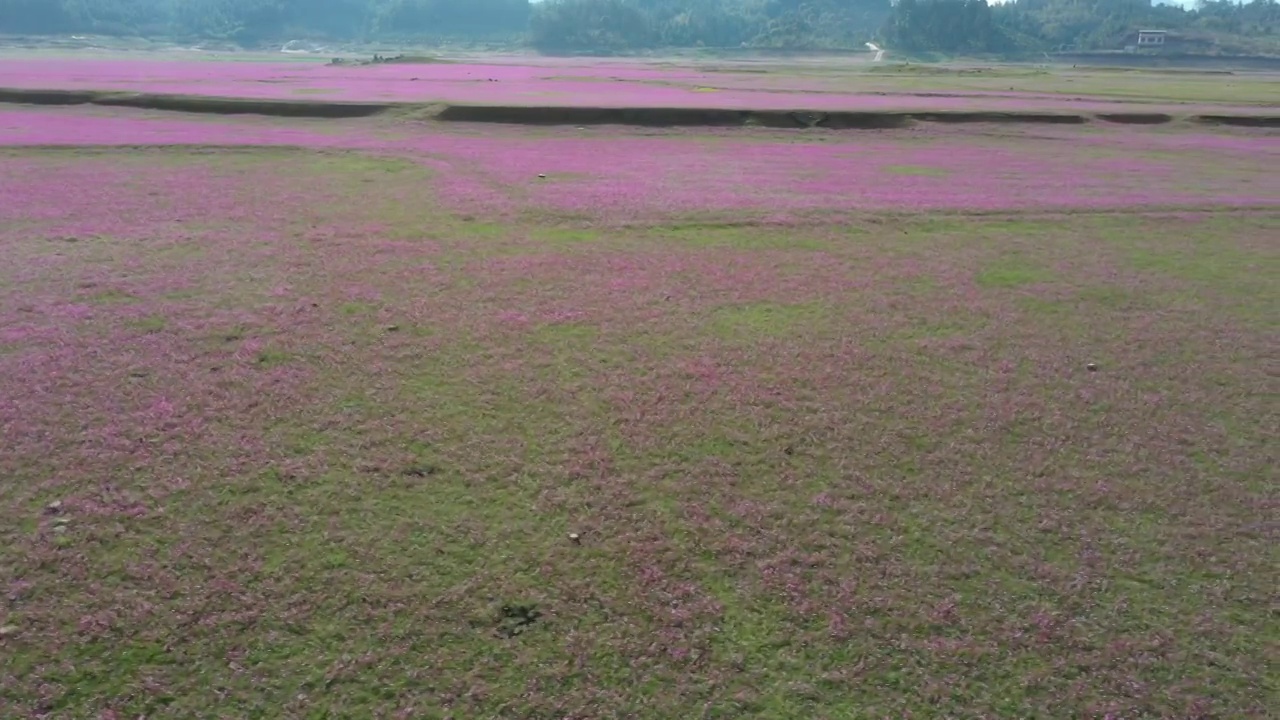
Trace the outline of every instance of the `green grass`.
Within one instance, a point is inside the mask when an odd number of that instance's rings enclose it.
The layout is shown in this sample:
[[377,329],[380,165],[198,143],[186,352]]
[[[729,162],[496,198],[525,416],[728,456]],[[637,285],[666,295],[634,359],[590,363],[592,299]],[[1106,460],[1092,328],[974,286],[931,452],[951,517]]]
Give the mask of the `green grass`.
[[167,326],[167,320],[162,316],[157,315],[148,317],[132,322],[131,326],[137,330],[144,333],[151,334],[162,332]]
[[256,354],[256,361],[259,366],[270,368],[288,363],[292,359],[289,353],[279,350],[267,349]]
[[824,307],[815,303],[795,304],[784,304],[763,302],[744,305],[725,306],[714,311],[711,324],[714,332],[724,337],[741,339],[750,342],[766,338],[793,335],[823,324]]
[[1262,256],[1255,252],[1241,252],[1215,247],[1211,244],[1205,247],[1183,246],[1175,249],[1148,247],[1135,249],[1131,255],[1131,262],[1139,269],[1167,274],[1193,282],[1228,289],[1233,282],[1242,282],[1241,291],[1252,292],[1260,289],[1261,285],[1280,272],[1280,253],[1270,257]]
[[643,236],[657,243],[674,243],[697,248],[727,248],[749,250],[819,250],[828,247],[825,243],[808,236],[773,227],[762,227],[748,223],[727,224],[691,222],[677,226],[663,225],[642,229]]
[[945,177],[951,175],[948,171],[932,167],[912,165],[889,165],[881,169],[885,172],[900,175],[930,177]]
[[886,63],[863,71],[818,71],[816,78],[841,77],[845,85],[856,82],[860,88],[889,92],[972,92],[1047,93],[1075,97],[1096,97],[1138,103],[1163,103],[1174,102],[1258,105],[1269,79],[1265,74],[1227,74],[1157,69],[1119,68],[1037,69],[1019,65],[994,65],[977,68],[921,63],[906,64]]
[[[1179,218],[1176,233],[1141,233],[1165,220],[1149,214],[855,216],[779,227],[681,222],[619,227],[457,217],[432,204],[429,184],[378,182],[383,177],[427,178],[395,161],[341,154],[169,152],[173,165],[244,178],[254,213],[189,225],[203,253],[163,252],[171,237],[103,238],[54,265],[0,266],[0,308],[92,301],[92,320],[47,326],[16,310],[3,338],[5,453],[0,454],[0,628],[0,696],[16,716],[233,717],[1038,717],[1267,717],[1276,551],[1268,524],[1275,436],[1268,365],[1273,339],[1276,212]],[[0,235],[14,258],[36,257],[48,243],[35,231]],[[181,300],[147,287],[190,278]],[[75,155],[89,170],[116,155]]]
[[108,289],[97,291],[93,291],[90,287],[90,292],[83,298],[92,304],[105,304],[109,305],[122,304],[128,304],[136,302],[137,298],[131,294],[125,291],[117,289]]
[[980,269],[976,276],[976,283],[983,287],[997,289],[1015,288],[1053,280],[1053,274],[1033,262],[1016,255],[1011,255],[994,261]]
[[[569,227],[557,227],[542,229],[534,236],[540,241],[550,245],[574,245],[598,242],[602,239],[600,232],[593,229]],[[503,234],[506,230],[500,226],[495,226],[495,234]]]
[[361,315],[367,315],[376,312],[377,306],[371,303],[365,302],[353,301],[344,303],[339,306],[339,310],[342,314],[350,316]]

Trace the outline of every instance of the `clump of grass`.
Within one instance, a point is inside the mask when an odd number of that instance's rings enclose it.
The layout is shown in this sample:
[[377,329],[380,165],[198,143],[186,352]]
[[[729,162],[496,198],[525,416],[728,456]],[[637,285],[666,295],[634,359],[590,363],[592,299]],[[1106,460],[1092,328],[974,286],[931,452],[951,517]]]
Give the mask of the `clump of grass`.
[[131,322],[131,326],[135,329],[143,333],[152,334],[161,332],[167,327],[167,320],[162,316],[151,316]]
[[976,276],[976,282],[982,287],[999,289],[1020,287],[1054,280],[1052,273],[1025,258],[1017,256],[1008,256],[993,262],[982,268]]

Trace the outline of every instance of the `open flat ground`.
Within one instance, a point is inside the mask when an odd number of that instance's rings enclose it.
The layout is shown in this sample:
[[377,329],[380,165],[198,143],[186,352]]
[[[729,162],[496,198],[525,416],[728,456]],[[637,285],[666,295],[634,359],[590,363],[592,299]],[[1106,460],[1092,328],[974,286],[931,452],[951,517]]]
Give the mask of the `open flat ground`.
[[[1277,440],[1280,435],[1280,131],[1171,122],[1159,125],[917,124],[899,130],[559,127],[437,122],[404,111],[346,120],[225,117],[89,106],[0,105],[0,717],[67,718],[1267,718],[1277,705]],[[841,102],[946,93],[982,109],[976,75],[914,73],[895,85],[884,74],[775,67],[756,85],[730,78],[735,103],[820,84],[856,86]],[[997,102],[1109,103],[1143,85],[1105,72],[1044,71],[1040,87],[1008,68],[1000,81],[1044,98],[996,97]],[[1263,94],[1152,73],[1152,95],[1121,104],[1193,104],[1198,112],[1270,112]],[[116,90],[121,68],[97,63],[37,67],[1,59],[2,87]],[[354,89],[361,73],[538,74],[545,66],[444,65],[335,68]],[[191,66],[153,63],[131,81],[199,95]],[[253,63],[206,63],[207,85],[225,90],[275,72]],[[652,67],[579,62],[575,76],[643,77]],[[1062,95],[1079,81],[1097,92]]]
[[149,55],[106,53],[94,58],[56,53],[0,51],[0,88],[88,90],[307,101],[507,104],[533,106],[674,107],[832,110],[983,110],[987,111],[1156,112],[1183,115],[1208,109],[1221,113],[1274,114],[1280,112],[1276,73],[1171,70],[1153,71],[1022,66],[951,66],[871,63],[861,58],[796,59],[785,61],[702,60],[697,62],[627,61],[586,58],[488,57],[482,65],[465,57],[428,63],[333,66],[314,56],[279,56],[228,61],[225,55],[168,54],[162,62]]

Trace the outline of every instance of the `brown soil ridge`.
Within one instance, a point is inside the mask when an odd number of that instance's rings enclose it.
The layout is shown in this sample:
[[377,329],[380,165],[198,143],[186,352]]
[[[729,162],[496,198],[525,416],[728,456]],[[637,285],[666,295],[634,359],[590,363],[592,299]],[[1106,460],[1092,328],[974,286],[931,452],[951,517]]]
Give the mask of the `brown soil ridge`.
[[209,114],[253,114],[283,117],[334,118],[370,117],[386,111],[394,106],[384,103],[354,103],[232,98],[184,95],[67,90],[10,89],[0,88],[0,103],[67,106],[88,104],[92,105]]
[[[415,117],[440,121],[550,126],[557,125],[612,125],[658,127],[742,127],[856,129],[893,129],[909,127],[917,122],[946,123],[1061,124],[1079,125],[1095,121],[1124,124],[1159,125],[1177,122],[1180,118],[1164,113],[1084,113],[1020,111],[852,111],[766,110],[708,108],[481,105],[456,105],[261,99],[78,90],[0,89],[0,103],[58,106],[88,105],[209,114],[251,114],[282,117],[335,119],[371,117],[392,111],[415,111]],[[1245,115],[1205,114],[1181,118],[1199,124],[1270,128],[1280,126],[1280,115]]]

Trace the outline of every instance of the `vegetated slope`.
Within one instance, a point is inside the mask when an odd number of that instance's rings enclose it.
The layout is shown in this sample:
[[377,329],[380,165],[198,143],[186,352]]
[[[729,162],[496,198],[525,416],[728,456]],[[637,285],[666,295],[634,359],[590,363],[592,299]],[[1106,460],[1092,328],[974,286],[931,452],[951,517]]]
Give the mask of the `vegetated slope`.
[[[1275,583],[1269,358],[1276,305],[1275,209],[1225,213],[1209,191],[1267,182],[1267,145],[1254,136],[1142,135],[1145,145],[1070,135],[1058,160],[1096,170],[1097,212],[977,214],[977,199],[1036,184],[1041,199],[1090,186],[1050,162],[1056,138],[1003,138],[1010,148],[972,147],[989,172],[969,175],[955,139],[894,145],[879,137],[840,151],[767,135],[748,138],[454,135],[367,146],[380,156],[334,151],[342,137],[271,123],[150,122],[193,140],[329,144],[329,149],[45,150],[0,152],[0,419],[7,445],[0,459],[3,697],[18,714],[250,714],[267,705],[289,713],[677,717],[695,706],[710,715],[780,717],[930,714],[1266,717],[1268,600]],[[798,199],[844,177],[853,179],[826,197],[860,198],[884,187],[887,211],[827,216]],[[1129,183],[1184,210],[1132,213],[1107,182]],[[149,121],[99,127],[81,118],[78,137],[137,144]],[[972,191],[970,213],[928,211],[952,186]],[[594,187],[597,194],[575,209],[549,202]],[[734,200],[772,211],[748,223]]]

